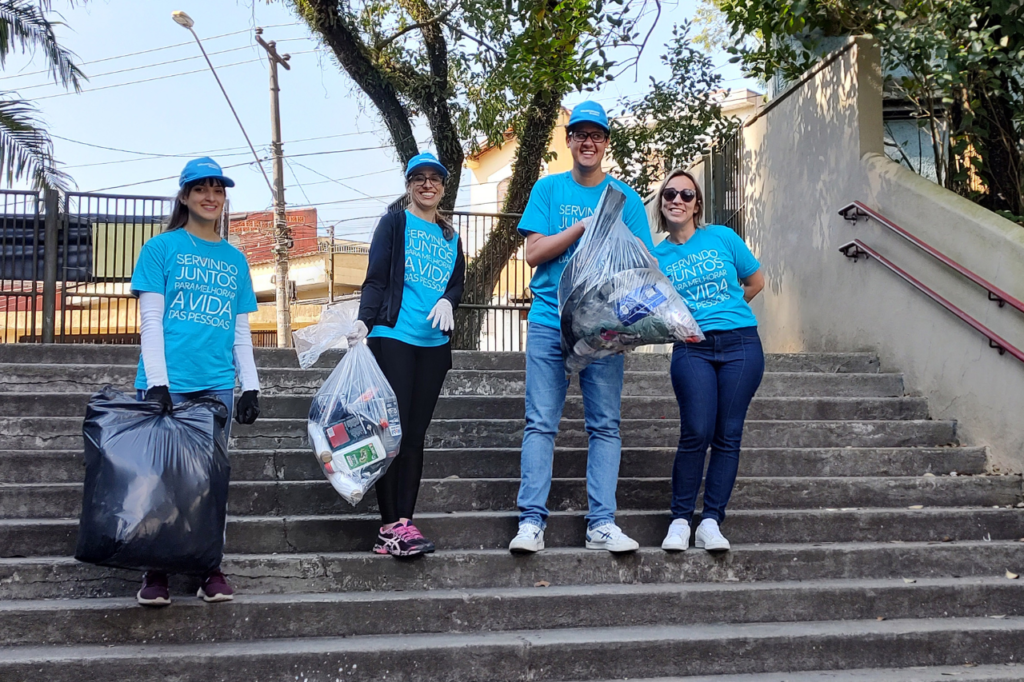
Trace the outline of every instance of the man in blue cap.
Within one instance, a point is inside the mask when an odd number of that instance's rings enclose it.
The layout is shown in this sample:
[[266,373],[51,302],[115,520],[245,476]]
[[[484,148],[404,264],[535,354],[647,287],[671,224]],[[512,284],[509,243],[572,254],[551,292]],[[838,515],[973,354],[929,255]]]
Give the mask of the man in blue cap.
[[[610,133],[607,115],[600,104],[588,100],[574,107],[566,131],[566,140],[573,159],[573,170],[541,178],[535,185],[518,227],[526,239],[526,260],[535,270],[530,286],[533,295],[526,349],[526,417],[521,456],[521,484],[518,497],[520,519],[519,532],[508,546],[513,553],[531,553],[544,549],[544,530],[549,513],[546,504],[551,485],[555,440],[568,386],[561,353],[557,295],[559,279],[606,187],[613,182],[627,197],[622,220],[650,251],[653,247],[650,229],[642,199],[631,188],[603,172],[602,165]],[[635,551],[639,545],[615,524],[616,492],[621,450],[619,427],[624,361],[622,354],[595,361],[579,373],[589,438],[587,480],[589,506],[586,548],[619,552]]]

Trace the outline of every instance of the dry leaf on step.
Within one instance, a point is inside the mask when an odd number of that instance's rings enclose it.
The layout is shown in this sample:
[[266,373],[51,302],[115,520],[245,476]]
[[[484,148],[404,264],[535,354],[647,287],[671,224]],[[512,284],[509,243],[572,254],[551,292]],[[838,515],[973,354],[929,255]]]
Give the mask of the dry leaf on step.
[[916,579],[913,579],[903,578],[903,581],[908,584],[916,583]]
[[1018,579],[1019,575],[1008,570],[1006,570],[1005,577],[1008,579],[1015,580],[1013,579]]
[[537,582],[533,585],[536,587],[549,587],[550,585],[549,581],[542,580]]
[[923,509],[923,505],[912,505],[908,507],[908,508],[912,510],[918,510]]

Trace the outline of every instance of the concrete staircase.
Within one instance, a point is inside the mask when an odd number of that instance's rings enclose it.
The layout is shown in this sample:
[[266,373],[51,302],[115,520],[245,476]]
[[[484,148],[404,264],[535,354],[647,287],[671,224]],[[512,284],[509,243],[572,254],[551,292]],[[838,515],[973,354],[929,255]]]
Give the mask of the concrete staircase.
[[801,354],[770,356],[763,386],[750,411],[739,478],[725,530],[735,549],[718,557],[697,549],[670,555],[658,547],[668,524],[669,473],[679,429],[665,356],[633,355],[627,361],[618,521],[643,547],[634,555],[618,557],[583,549],[586,445],[578,390],[569,398],[558,443],[546,552],[515,558],[504,549],[515,530],[524,380],[521,354],[458,353],[432,426],[417,524],[439,545],[436,555],[405,563],[369,553],[378,522],[372,497],[353,511],[327,485],[303,439],[308,400],[338,357],[324,357],[318,369],[297,370],[292,352],[260,350],[263,418],[252,427],[234,427],[226,570],[240,594],[231,604],[205,605],[194,598],[195,582],[184,578],[171,582],[175,604],[161,611],[135,606],[139,575],[78,564],[72,559],[81,493],[81,420],[89,393],[107,383],[128,388],[134,376],[137,347],[0,346],[0,678],[3,682],[106,680],[368,680],[489,682],[636,679],[742,681],[1024,681],[1024,581],[1007,579],[1004,572],[1024,573],[1024,515],[1020,476],[987,475],[985,450],[958,445],[954,422],[929,420],[926,401],[905,395],[901,375],[881,372],[870,354]]

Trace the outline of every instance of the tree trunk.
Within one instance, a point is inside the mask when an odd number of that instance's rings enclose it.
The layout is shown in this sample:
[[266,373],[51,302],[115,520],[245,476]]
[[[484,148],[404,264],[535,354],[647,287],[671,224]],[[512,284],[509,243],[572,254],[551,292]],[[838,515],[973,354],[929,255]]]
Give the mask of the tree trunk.
[[339,11],[340,4],[334,0],[290,0],[297,14],[308,24],[309,28],[321,36],[348,75],[373,102],[390,134],[395,148],[404,166],[418,151],[408,111],[399,98],[399,91],[377,64],[373,61],[369,50],[354,28],[349,25]]
[[[525,115],[503,212],[521,214],[526,207],[531,191],[539,176],[541,163],[548,149],[559,111],[563,91],[546,90],[535,94]],[[483,247],[468,264],[462,304],[486,305],[490,303],[501,273],[523,241],[517,230],[518,217],[502,217],[492,231]],[[484,311],[460,307],[453,337],[453,347],[459,349],[478,349]]]

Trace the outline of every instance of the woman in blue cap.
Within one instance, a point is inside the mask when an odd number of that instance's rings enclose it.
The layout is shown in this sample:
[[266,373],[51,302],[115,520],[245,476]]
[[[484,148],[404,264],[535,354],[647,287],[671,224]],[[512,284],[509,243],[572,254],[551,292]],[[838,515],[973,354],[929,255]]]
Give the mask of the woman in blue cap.
[[450,223],[437,212],[449,171],[430,153],[422,153],[410,160],[405,171],[408,210],[385,215],[379,222],[372,239],[356,329],[349,339],[353,344],[368,336],[368,344],[397,397],[402,433],[400,452],[375,487],[382,523],[373,552],[405,558],[434,551],[434,543],[423,537],[412,521],[422,475],[424,441],[443,382],[452,364],[450,340],[454,312],[461,300],[466,266],[461,241]]
[[[189,161],[180,175],[179,188],[165,232],[145,242],[133,273],[131,291],[139,300],[142,351],[135,385],[140,400],[158,401],[168,413],[176,403],[212,394],[228,407],[228,425],[233,414],[237,422],[251,425],[259,415],[259,386],[247,314],[258,309],[245,256],[220,236],[220,224],[226,200],[226,188],[235,186],[215,161],[206,157]],[[167,573],[148,571],[136,599],[145,606],[164,606],[170,603]],[[234,592],[219,568],[205,577],[197,595],[208,602],[230,601]],[[232,411],[236,372],[243,392]]]

